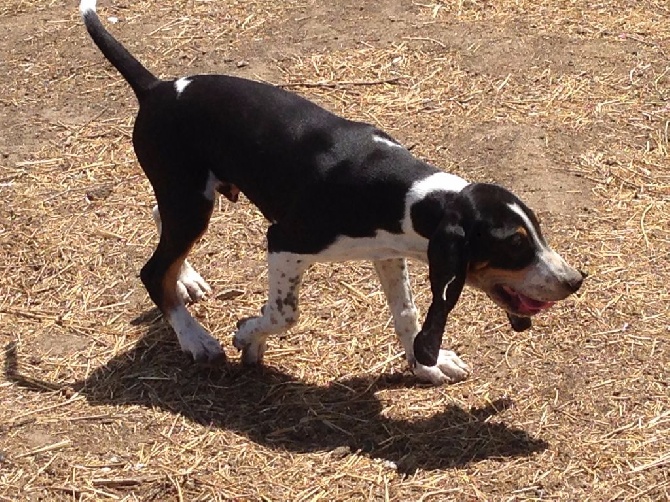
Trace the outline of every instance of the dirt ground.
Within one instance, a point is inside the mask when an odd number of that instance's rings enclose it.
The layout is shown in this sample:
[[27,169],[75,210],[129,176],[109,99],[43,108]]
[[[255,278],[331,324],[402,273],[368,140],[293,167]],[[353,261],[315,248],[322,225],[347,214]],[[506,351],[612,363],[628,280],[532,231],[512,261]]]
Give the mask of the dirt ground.
[[[538,212],[551,245],[590,274],[581,292],[536,319],[533,330],[516,335],[507,325],[504,314],[481,294],[467,290],[450,319],[443,346],[456,350],[475,370],[468,381],[438,389],[418,383],[406,369],[379,286],[369,263],[319,265],[306,274],[300,323],[285,336],[271,341],[263,369],[242,369],[230,338],[237,319],[257,313],[265,300],[264,220],[246,201],[219,203],[209,232],[193,253],[192,262],[214,288],[214,294],[191,310],[221,340],[231,361],[228,368],[200,368],[179,351],[174,335],[152,305],[137,276],[157,239],[150,213],[154,197],[135,160],[130,139],[136,103],[127,85],[102,57],[85,32],[74,1],[0,0],[0,247],[0,336],[5,370],[0,380],[0,500],[493,500],[667,500],[670,495],[670,158],[670,7],[665,0],[612,0],[608,2],[537,0],[240,1],[100,1],[99,13],[112,32],[155,73],[170,78],[196,73],[228,73],[283,85],[346,117],[376,123],[429,162],[472,180],[497,182],[511,188]],[[425,312],[428,296],[425,265],[412,264],[412,279],[419,307]]]

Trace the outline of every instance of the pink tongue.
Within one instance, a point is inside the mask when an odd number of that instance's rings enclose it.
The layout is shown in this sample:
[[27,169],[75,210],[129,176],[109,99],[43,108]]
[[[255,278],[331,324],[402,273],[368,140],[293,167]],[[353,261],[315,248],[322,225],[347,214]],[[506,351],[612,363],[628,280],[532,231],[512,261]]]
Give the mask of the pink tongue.
[[533,299],[522,294],[508,287],[504,287],[505,291],[509,294],[516,297],[519,301],[521,309],[527,311],[538,311],[547,309],[551,307],[555,302],[546,302]]
[[516,293],[519,299],[522,307],[528,310],[543,310],[548,308],[552,306],[554,302],[547,302],[535,300],[519,293]]

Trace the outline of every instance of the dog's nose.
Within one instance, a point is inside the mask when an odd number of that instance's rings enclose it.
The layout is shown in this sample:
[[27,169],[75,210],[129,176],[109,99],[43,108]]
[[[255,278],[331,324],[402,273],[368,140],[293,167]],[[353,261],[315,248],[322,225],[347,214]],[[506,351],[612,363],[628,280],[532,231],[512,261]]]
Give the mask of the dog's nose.
[[578,291],[582,285],[583,281],[588,275],[586,272],[579,270],[574,270],[574,273],[570,274],[566,281],[565,281],[567,286],[573,293]]

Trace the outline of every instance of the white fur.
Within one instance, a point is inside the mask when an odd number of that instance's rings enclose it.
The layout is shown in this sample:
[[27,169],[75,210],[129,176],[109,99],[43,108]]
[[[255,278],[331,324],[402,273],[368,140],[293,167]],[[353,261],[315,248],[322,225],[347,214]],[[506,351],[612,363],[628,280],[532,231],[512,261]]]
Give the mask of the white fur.
[[507,207],[521,218],[537,250],[538,261],[527,272],[523,280],[523,287],[518,289],[525,294],[540,300],[553,300],[563,297],[564,284],[569,276],[576,273],[561,256],[548,246],[545,241],[541,238],[531,220],[522,208],[517,203],[510,203]]
[[406,195],[404,203],[404,217],[401,223],[402,233],[397,234],[382,230],[378,230],[373,237],[355,238],[347,236],[340,236],[334,243],[314,257],[314,261],[382,260],[408,257],[426,262],[428,240],[415,232],[411,218],[411,206],[422,200],[429,194],[436,191],[453,192],[459,192],[470,183],[452,174],[442,172],[434,174],[414,183]]
[[410,215],[411,207],[417,202],[421,201],[429,194],[436,191],[453,192],[459,192],[470,183],[465,180],[450,173],[438,172],[414,183],[408,192],[405,197],[405,215],[402,223],[403,233],[417,235],[413,228]]
[[524,210],[516,203],[507,203],[510,210],[519,216],[522,220],[526,229],[529,233],[534,244],[536,248],[544,251],[547,247],[544,241],[540,237],[537,232],[534,225]]
[[181,95],[186,88],[191,82],[191,80],[187,77],[183,77],[174,81],[174,85],[177,95],[177,99]]
[[408,257],[423,261],[427,261],[427,240],[416,234],[396,234],[383,230],[378,230],[374,237],[357,237],[339,236],[334,243],[314,257],[314,261],[327,261],[331,262],[357,260],[381,260]]
[[437,385],[463,380],[469,375],[470,369],[453,351],[440,350],[437,363],[433,368],[417,363],[413,350],[414,340],[420,329],[417,310],[414,304],[405,259],[395,259],[390,260],[376,261],[374,264],[393,317],[395,329],[404,350],[407,361],[417,377],[421,380]]
[[413,348],[414,339],[420,329],[418,318],[418,312],[414,303],[405,258],[374,261],[374,265],[392,314],[396,333],[399,338],[407,359],[411,367],[414,363]]
[[96,12],[96,0],[81,0],[79,8],[80,12],[80,13],[83,17],[87,12]]
[[442,296],[442,300],[445,301],[446,301],[446,297],[448,288],[451,283],[456,279],[456,276],[454,275],[447,281],[445,286],[443,290]]
[[154,205],[152,212],[152,216],[157,227],[157,231],[159,236],[159,238],[162,232],[162,223],[158,205]]
[[414,372],[418,379],[430,382],[434,385],[440,385],[457,382],[465,379],[470,375],[471,369],[454,352],[440,349],[436,366],[427,366],[417,363],[414,368]]
[[205,280],[195,270],[186,259],[181,267],[179,276],[177,280],[177,292],[185,303],[193,303],[202,300],[205,295],[211,293],[211,288]]
[[287,252],[268,253],[268,273],[269,289],[268,300],[262,310],[262,315],[248,319],[240,323],[233,339],[234,346],[242,351],[242,361],[246,364],[256,364],[261,362],[266,348],[266,340],[269,335],[286,331],[297,322],[299,314],[298,306],[299,298],[299,291],[303,273],[312,262],[308,261],[304,255],[299,255]]
[[397,148],[404,148],[402,145],[396,142],[384,137],[377,135],[373,135],[372,138],[375,142],[383,144],[390,147]]
[[214,201],[217,193],[217,188],[222,184],[210,170],[208,177],[205,189],[203,194],[209,201]]
[[167,320],[177,335],[180,346],[183,351],[190,354],[196,360],[213,360],[221,356],[223,352],[219,342],[189,314],[185,306],[181,305],[166,314]]

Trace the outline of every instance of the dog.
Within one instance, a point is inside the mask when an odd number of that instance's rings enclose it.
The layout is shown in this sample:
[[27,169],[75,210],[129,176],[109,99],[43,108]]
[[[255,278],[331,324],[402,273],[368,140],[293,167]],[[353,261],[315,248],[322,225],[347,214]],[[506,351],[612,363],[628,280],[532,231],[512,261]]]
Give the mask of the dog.
[[[176,333],[181,349],[197,360],[218,360],[226,357],[219,342],[192,317],[185,306],[209,293],[211,289],[185,258],[207,227],[218,193],[235,203],[242,192],[270,222],[267,234],[269,297],[259,316],[239,322],[232,341],[245,365],[262,362],[268,336],[286,331],[298,321],[300,284],[303,274],[312,263],[354,260],[372,260],[388,303],[408,363],[418,379],[437,385],[466,379],[471,370],[454,352],[440,349],[447,319],[466,283],[482,291],[506,312],[513,329],[521,331],[531,327],[531,317],[579,290],[585,275],[571,266],[545,242],[536,215],[510,191],[494,184],[471,183],[419,160],[391,136],[371,125],[342,118],[295,94],[269,84],[223,75],[196,75],[169,81],[157,79],[105,29],[96,13],[96,0],[81,0],[80,11],[87,30],[98,48],[130,85],[140,103],[132,138],[137,158],[158,199],[154,214],[160,237],[155,251],[139,275],[151,298]],[[408,278],[406,258],[427,262],[432,299],[422,326],[419,322]]]

